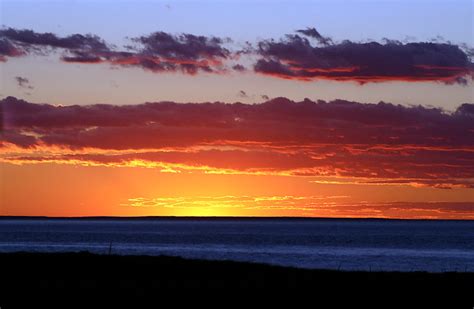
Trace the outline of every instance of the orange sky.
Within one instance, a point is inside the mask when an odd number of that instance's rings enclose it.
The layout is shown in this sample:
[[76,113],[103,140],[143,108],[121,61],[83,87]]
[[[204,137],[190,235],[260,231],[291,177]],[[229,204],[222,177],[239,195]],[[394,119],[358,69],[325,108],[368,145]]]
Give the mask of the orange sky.
[[[162,5],[157,2],[122,2],[113,8],[100,1],[74,4],[74,9],[55,2],[6,1],[4,24],[0,29],[0,215],[23,216],[273,216],[474,219],[474,61],[472,34],[468,29],[470,1],[438,3],[343,3],[327,2],[325,6],[310,1],[304,5],[283,2],[272,4],[272,15],[264,3],[242,6],[239,2]],[[451,22],[439,24],[439,11]],[[105,17],[101,12],[112,9],[115,13]]]
[[4,163],[0,165],[2,177],[2,200],[1,215],[52,216],[246,216],[301,216],[334,217],[380,217],[403,218],[449,218],[474,219],[472,208],[474,193],[472,189],[458,189],[446,190],[427,187],[420,188],[404,185],[384,185],[322,184],[314,183],[310,177],[237,175],[226,175],[194,173],[183,173],[177,174],[160,172],[155,169],[136,167],[87,167],[70,164],[46,164],[16,165]]
[[471,104],[460,105],[455,113],[447,113],[439,109],[337,101],[332,102],[292,101],[282,97],[255,105],[214,103],[202,104],[154,103],[125,106],[108,105],[69,106],[41,105],[10,97],[0,101],[3,129],[0,147],[1,215],[48,216],[287,216],[474,219],[474,146]]

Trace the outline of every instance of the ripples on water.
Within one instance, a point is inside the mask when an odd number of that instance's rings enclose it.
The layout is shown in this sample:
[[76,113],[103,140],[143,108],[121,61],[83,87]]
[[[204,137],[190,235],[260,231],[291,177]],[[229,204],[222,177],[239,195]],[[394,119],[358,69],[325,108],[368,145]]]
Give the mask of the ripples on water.
[[335,219],[161,219],[79,219],[56,219],[26,220],[1,219],[0,224],[0,252],[31,251],[61,252],[66,251],[88,251],[96,253],[108,253],[110,242],[114,254],[172,255],[190,258],[219,259],[258,262],[297,267],[355,270],[413,271],[418,270],[437,272],[448,271],[474,271],[474,221],[339,220]]

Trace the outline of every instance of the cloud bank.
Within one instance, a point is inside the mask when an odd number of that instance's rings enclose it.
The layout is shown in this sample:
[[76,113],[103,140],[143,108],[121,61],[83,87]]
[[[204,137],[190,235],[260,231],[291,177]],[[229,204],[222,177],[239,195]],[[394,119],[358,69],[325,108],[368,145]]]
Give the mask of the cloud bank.
[[62,37],[52,33],[40,33],[27,29],[2,28],[0,32],[0,63],[10,58],[32,55],[45,55],[60,52],[63,63],[99,64],[104,63],[117,67],[136,67],[153,73],[176,72],[192,75],[202,72],[225,74],[247,72],[249,61],[255,73],[271,77],[303,81],[331,80],[356,82],[361,84],[368,83],[394,81],[417,82],[437,82],[466,85],[474,77],[474,65],[472,61],[472,49],[464,44],[457,45],[449,42],[418,42],[404,43],[394,40],[385,40],[381,42],[355,42],[349,41],[335,42],[329,37],[323,36],[314,28],[296,30],[296,34],[288,34],[279,40],[271,39],[259,40],[254,45],[247,42],[245,50],[235,50],[231,48],[231,39],[211,36],[201,36],[187,33],[173,34],[160,31],[128,39],[131,44],[117,47],[92,34],[74,34]]
[[423,81],[440,81],[448,84],[453,83],[464,84],[468,82],[467,78],[473,78],[474,67],[469,57],[459,46],[443,43],[420,42],[416,43],[403,43],[396,41],[387,41],[383,43],[374,42],[362,43],[347,41],[335,44],[328,38],[323,37],[314,29],[297,31],[317,39],[318,45],[312,44],[309,39],[298,35],[288,35],[279,41],[271,40],[264,40],[258,43],[258,48],[257,52],[261,57],[254,66],[255,72],[281,78],[306,81],[319,80],[354,81],[360,83],[392,81],[406,81],[410,82]]
[[162,102],[120,106],[116,105],[56,106],[48,104],[36,104],[9,97],[0,101],[1,139],[1,161],[13,163],[55,162],[72,164],[153,167],[175,172],[236,173],[285,175],[292,176],[350,178],[352,183],[377,184],[402,184],[443,188],[474,188],[474,104],[464,103],[452,114],[439,109],[418,106],[408,107],[388,103],[368,104],[338,100],[330,102],[305,100],[296,103],[285,98],[277,98],[261,104],[187,103]]
[[163,32],[156,32],[146,36],[131,38],[132,45],[119,49],[112,45],[107,43],[100,37],[90,34],[75,34],[64,37],[60,37],[52,33],[38,33],[32,30],[21,30],[10,28],[0,30],[0,55],[5,62],[8,57],[16,57],[31,54],[49,54],[58,50],[64,52],[60,59],[67,63],[77,63],[90,64],[107,63],[117,66],[137,67],[154,72],[161,72],[165,71],[172,72],[180,71],[189,74],[195,74],[199,71],[212,72],[222,70],[222,61],[230,56],[230,51],[223,47],[226,40],[215,37],[198,36],[190,34],[184,34],[174,35]]

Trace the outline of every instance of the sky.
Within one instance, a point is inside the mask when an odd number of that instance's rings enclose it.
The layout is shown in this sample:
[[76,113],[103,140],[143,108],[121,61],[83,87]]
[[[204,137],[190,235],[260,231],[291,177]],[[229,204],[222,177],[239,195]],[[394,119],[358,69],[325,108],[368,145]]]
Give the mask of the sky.
[[474,219],[474,10],[474,0],[284,1],[118,1],[0,0],[0,215],[57,216],[273,216]]

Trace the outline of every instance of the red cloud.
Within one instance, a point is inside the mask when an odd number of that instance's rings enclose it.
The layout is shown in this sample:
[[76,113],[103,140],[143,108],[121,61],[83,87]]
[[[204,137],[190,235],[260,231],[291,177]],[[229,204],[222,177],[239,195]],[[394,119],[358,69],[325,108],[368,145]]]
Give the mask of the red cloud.
[[[215,103],[183,104],[167,102],[120,106],[113,105],[63,106],[35,104],[9,97],[0,102],[3,152],[2,159],[9,162],[54,161],[120,165],[135,161],[184,166],[194,169],[206,168],[230,172],[282,174],[300,176],[327,176],[356,177],[358,183],[408,184],[441,188],[474,187],[474,104],[463,104],[452,114],[439,109],[420,107],[407,107],[385,103],[367,104],[337,100],[332,102],[311,101],[293,102],[282,97],[256,105]],[[12,144],[24,150],[16,153],[7,150]],[[45,150],[39,156],[34,149]]]

